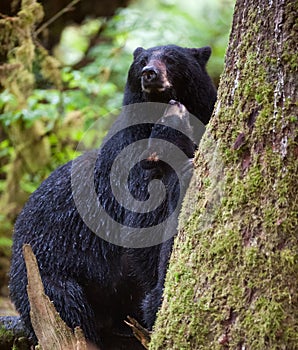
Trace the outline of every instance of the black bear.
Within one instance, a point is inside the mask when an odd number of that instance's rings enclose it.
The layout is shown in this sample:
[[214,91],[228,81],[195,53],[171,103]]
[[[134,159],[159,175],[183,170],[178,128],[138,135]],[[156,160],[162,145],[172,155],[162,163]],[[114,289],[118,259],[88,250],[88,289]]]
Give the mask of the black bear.
[[[10,277],[10,291],[11,297],[32,339],[36,341],[30,320],[29,312],[30,308],[26,290],[27,278],[22,252],[23,243],[30,244],[37,258],[45,291],[66,323],[72,328],[80,326],[88,340],[104,349],[142,349],[124,322],[128,314],[151,328],[161,299],[164,277],[172,244],[172,238],[151,247],[147,244],[139,247],[130,246],[125,239],[133,228],[157,225],[159,212],[171,214],[175,195],[170,196],[143,222],[143,215],[125,209],[111,193],[113,184],[119,187],[128,179],[120,174],[130,160],[136,164],[129,173],[128,187],[139,202],[147,199],[149,180],[160,177],[171,189],[176,180],[171,168],[159,160],[151,158],[139,163],[135,152],[131,152],[130,159],[124,158],[117,166],[116,176],[110,177],[116,155],[135,141],[147,139],[149,151],[152,138],[180,139],[181,133],[168,134],[154,124],[164,112],[164,104],[173,99],[179,101],[178,116],[174,117],[174,124],[181,119],[182,127],[191,128],[188,118],[179,118],[187,113],[183,106],[205,124],[209,121],[216,98],[216,91],[205,67],[211,53],[210,48],[192,49],[169,45],[147,49],[137,48],[134,53],[134,60],[129,70],[123,103],[123,111],[98,151],[88,152],[77,159],[62,166],[52,173],[31,196],[16,221],[13,239],[13,250]],[[114,219],[109,223],[105,215],[98,212],[97,203]],[[188,153],[186,158],[192,158],[194,145],[190,143],[185,149]],[[142,102],[149,102],[150,108],[138,108]],[[156,115],[154,122],[146,122],[152,113]],[[171,237],[176,232],[171,232],[166,238]]]
[[[189,184],[193,168],[193,157],[199,140],[194,137],[189,114],[184,105],[174,100],[170,100],[169,105],[164,114],[156,123],[153,127],[148,142],[148,148],[142,156],[143,160],[139,163],[146,174],[142,181],[144,191],[148,183],[154,179],[158,179],[164,182],[168,196],[166,205],[159,209],[157,215],[164,218],[173,213],[176,208],[180,209],[179,196],[183,199],[186,190]],[[161,229],[172,232],[173,237],[154,247],[140,249],[131,251],[131,257],[134,262],[136,277],[141,281],[141,285],[145,286],[152,283],[146,290],[146,294],[142,302],[143,316],[146,326],[151,329],[155,320],[156,313],[161,303],[164,282],[168,263],[172,249],[176,229],[178,222],[178,216],[174,215],[174,221],[167,224]],[[175,169],[162,160],[163,153],[172,153],[170,146],[166,148],[158,144],[156,145],[151,141],[155,139],[162,139],[173,144],[183,151],[183,156],[176,155],[171,157],[174,158]],[[141,171],[136,175],[141,178]],[[150,274],[154,273],[150,279],[147,278]],[[147,270],[147,275],[142,272]],[[132,216],[131,220],[136,220]]]

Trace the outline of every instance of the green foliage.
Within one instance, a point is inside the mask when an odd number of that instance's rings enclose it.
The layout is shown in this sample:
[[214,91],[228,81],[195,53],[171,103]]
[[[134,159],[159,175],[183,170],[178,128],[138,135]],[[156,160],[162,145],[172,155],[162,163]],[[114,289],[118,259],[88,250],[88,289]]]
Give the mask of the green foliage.
[[220,0],[200,1],[192,0],[188,1],[176,0],[156,0],[148,2],[143,0],[135,3],[135,5],[121,11],[112,19],[109,29],[109,33],[116,38],[116,42],[124,47],[126,51],[131,52],[138,46],[142,46],[147,47],[172,43],[182,46],[192,47],[196,47],[208,45],[212,47],[213,51],[212,59],[209,66],[210,73],[216,81],[223,69],[223,60],[227,44],[233,10],[234,0]]
[[[54,50],[55,59],[39,46],[32,48],[32,42],[28,41],[26,52],[23,46],[16,47],[21,41],[4,39],[11,75],[6,68],[6,74],[10,82],[0,93],[0,134],[8,137],[0,143],[0,196],[5,194],[10,164],[17,158],[16,147],[21,148],[11,135],[11,131],[17,123],[28,130],[38,124],[42,126],[41,137],[47,140],[50,148],[50,163],[40,164],[40,170],[24,174],[18,184],[24,193],[30,194],[48,174],[61,164],[66,162],[77,155],[76,146],[85,131],[96,121],[100,127],[88,142],[90,146],[99,145],[122,103],[123,94],[128,68],[131,62],[133,50],[138,46],[147,47],[171,43],[183,46],[194,47],[209,45],[213,48],[213,54],[208,69],[216,83],[223,68],[223,58],[227,43],[231,21],[233,0],[209,0],[205,2],[174,0],[157,0],[149,2],[138,0],[127,8],[119,10],[115,16],[108,20],[103,18],[87,19],[81,26],[73,25],[65,28],[59,45]],[[11,63],[21,61],[26,63],[29,71],[22,77],[13,71],[14,67]],[[8,33],[15,33],[11,22],[5,22]],[[59,68],[59,60],[63,66]]]
[[8,238],[4,237],[0,237],[0,247],[11,247],[12,244],[12,240]]

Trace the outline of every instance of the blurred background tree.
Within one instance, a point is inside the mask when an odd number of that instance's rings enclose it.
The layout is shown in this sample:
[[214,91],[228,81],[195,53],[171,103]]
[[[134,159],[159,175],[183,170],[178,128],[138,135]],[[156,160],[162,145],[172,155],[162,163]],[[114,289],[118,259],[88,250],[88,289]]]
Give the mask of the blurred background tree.
[[208,70],[216,85],[223,68],[223,61],[232,19],[234,0],[208,0],[204,1],[190,0],[153,0],[149,2],[144,0],[83,0],[68,0],[42,1],[38,3],[34,0],[2,0],[0,4],[0,292],[7,294],[7,271],[9,264],[12,228],[15,219],[28,197],[48,175],[54,169],[77,155],[76,145],[84,133],[94,122],[99,120],[100,128],[88,146],[97,145],[104,136],[122,104],[122,99],[128,68],[132,60],[132,51],[139,46],[148,47],[170,43],[188,47],[211,46],[213,51]]

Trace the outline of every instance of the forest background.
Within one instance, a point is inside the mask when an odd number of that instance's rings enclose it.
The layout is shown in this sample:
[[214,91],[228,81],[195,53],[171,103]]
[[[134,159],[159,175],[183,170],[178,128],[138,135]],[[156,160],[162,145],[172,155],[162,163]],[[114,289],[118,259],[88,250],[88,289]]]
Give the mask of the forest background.
[[[87,148],[91,148],[103,138],[116,116],[121,106],[128,68],[132,60],[132,52],[136,47],[141,46],[146,48],[157,45],[174,44],[187,47],[199,47],[207,45],[212,46],[212,56],[208,66],[208,71],[217,86],[223,68],[224,60],[232,19],[234,0],[209,0],[203,1],[161,0],[109,1],[105,4],[104,0],[65,1],[51,2],[51,6],[45,2],[41,6],[33,0],[11,1],[2,1],[0,5],[0,296],[8,296],[7,286],[12,232],[15,219],[29,196],[54,169],[80,154],[77,145],[88,128],[96,122],[100,127],[93,136],[89,131]],[[0,304],[0,314],[5,314],[10,307],[9,302],[4,298]]]

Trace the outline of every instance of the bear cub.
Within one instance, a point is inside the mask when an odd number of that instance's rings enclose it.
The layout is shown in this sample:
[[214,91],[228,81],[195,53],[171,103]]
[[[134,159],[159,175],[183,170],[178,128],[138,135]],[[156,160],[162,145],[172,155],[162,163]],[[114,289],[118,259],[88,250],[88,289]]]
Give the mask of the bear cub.
[[[163,206],[158,210],[157,217],[168,217],[178,206],[178,213],[181,206],[181,201],[179,204],[179,197],[183,198],[189,184],[193,168],[193,159],[194,153],[197,147],[196,141],[193,135],[193,129],[190,122],[190,115],[183,104],[177,101],[170,100],[168,107],[165,111],[164,115],[159,119],[153,127],[148,142],[148,149],[141,155],[142,160],[139,164],[146,174],[143,177],[143,189],[147,188],[144,184],[149,183],[154,179],[158,179],[163,182],[166,188],[167,198],[167,204]],[[155,320],[157,310],[161,304],[163,288],[168,262],[172,249],[174,239],[173,237],[154,247],[147,248],[131,251],[132,259],[134,263],[136,274],[142,285],[148,285],[148,275],[144,275],[143,271],[147,271],[148,274],[154,272],[158,278],[151,277],[150,281],[154,281],[155,285],[150,285],[142,302],[142,307],[146,326],[151,329]],[[171,143],[183,151],[184,156],[175,155],[175,169],[162,160],[165,153],[173,151],[153,142],[157,139],[161,139]],[[175,235],[178,222],[177,214],[174,221],[168,223],[163,229]],[[150,265],[150,261],[154,262],[157,266]],[[137,175],[141,177],[141,170]]]

